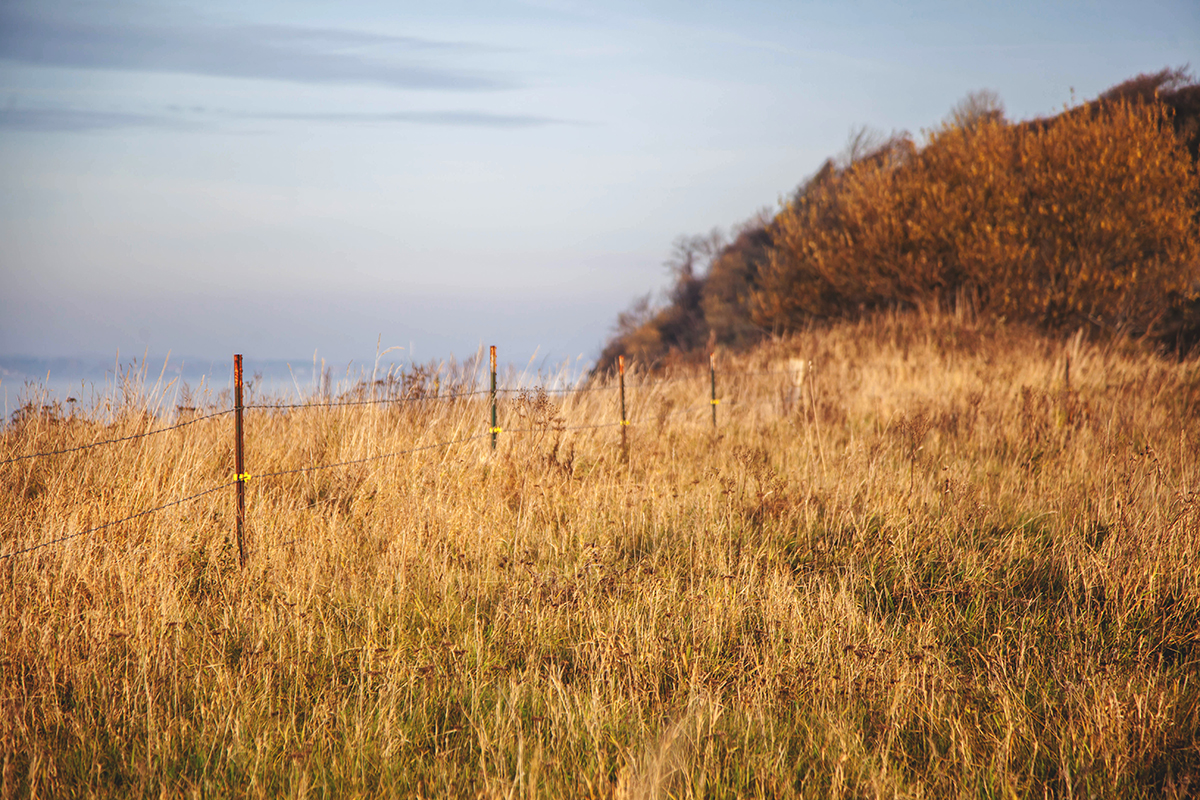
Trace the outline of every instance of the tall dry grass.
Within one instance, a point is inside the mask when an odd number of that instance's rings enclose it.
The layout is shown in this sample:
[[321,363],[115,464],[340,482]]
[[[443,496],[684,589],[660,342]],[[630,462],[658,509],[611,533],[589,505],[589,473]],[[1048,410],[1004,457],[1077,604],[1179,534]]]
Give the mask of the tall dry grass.
[[[622,461],[617,429],[554,431],[617,418],[613,388],[554,401],[504,405],[501,426],[541,432],[503,435],[494,454],[486,439],[372,463],[249,482],[250,566],[236,568],[231,489],[113,529],[0,562],[0,742],[3,796],[310,796],[1185,797],[1200,791],[1198,636],[1200,363],[1164,363],[1136,351],[1045,339],[1021,328],[942,316],[880,316],[805,333],[720,364],[720,430],[710,430],[706,373],[631,391],[630,460]],[[0,467],[0,551],[7,553],[230,480],[233,422],[227,417],[134,442]],[[484,404],[462,402],[250,413],[247,422],[248,470],[257,473],[369,456],[486,431]],[[106,420],[33,414],[2,432],[0,459],[145,428],[144,409],[133,402]],[[769,372],[797,356],[815,365],[801,387],[785,375],[729,375],[734,370]]]

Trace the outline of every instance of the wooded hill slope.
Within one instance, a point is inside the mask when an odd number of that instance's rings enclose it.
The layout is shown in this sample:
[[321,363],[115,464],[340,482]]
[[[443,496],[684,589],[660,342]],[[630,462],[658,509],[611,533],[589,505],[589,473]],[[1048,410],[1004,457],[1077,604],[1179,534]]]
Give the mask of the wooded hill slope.
[[972,94],[920,145],[907,132],[881,141],[859,133],[841,159],[829,159],[773,216],[766,214],[742,226],[728,243],[718,233],[678,239],[671,262],[675,283],[660,307],[643,298],[622,314],[596,368],[609,371],[620,354],[651,366],[699,360],[717,345],[741,350],[770,335],[798,330],[811,322],[849,317],[879,309],[968,306],[975,312],[1067,331],[1086,326],[1109,335],[1146,337],[1165,350],[1183,354],[1200,343],[1200,84],[1181,68],[1135,77],[1051,118],[1008,123],[994,93]]

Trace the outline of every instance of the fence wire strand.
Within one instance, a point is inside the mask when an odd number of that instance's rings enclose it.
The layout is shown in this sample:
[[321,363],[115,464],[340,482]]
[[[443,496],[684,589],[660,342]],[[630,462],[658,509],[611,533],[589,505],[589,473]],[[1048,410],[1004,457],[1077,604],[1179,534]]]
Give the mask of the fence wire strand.
[[254,475],[252,477],[256,480],[327,469],[370,462],[453,445],[484,438],[490,434],[478,434],[472,436],[425,445],[380,455],[322,465],[311,466]]
[[569,387],[549,388],[534,385],[536,386],[521,388],[497,388],[497,395],[506,394],[506,395],[527,393],[535,396],[539,390],[549,395],[553,394],[568,395],[608,391],[611,387],[603,386]]
[[[500,388],[496,390],[497,395],[528,393],[534,395],[540,390],[548,394],[560,394],[565,395],[600,392],[615,392],[619,389],[615,383],[595,386],[548,388],[536,385],[523,388]],[[671,384],[708,379],[706,374],[698,374],[694,376],[680,376],[645,382],[635,383],[626,383],[626,389],[646,389]],[[728,374],[742,374],[740,373],[724,373]],[[489,393],[485,389],[484,394]]]
[[[491,435],[489,432],[406,449],[379,455],[321,465],[310,466],[253,475],[252,479],[257,480],[328,469],[371,462],[464,443],[485,438]],[[544,429],[534,428],[517,429],[500,431],[503,434],[538,433],[548,433],[562,431],[573,431],[614,427],[620,426],[620,422],[590,425],[572,426],[560,429],[548,428]]]
[[[566,432],[615,427],[619,427],[623,424],[619,422],[559,427],[548,425],[544,427],[515,429],[503,429],[498,432],[502,435],[509,434],[517,434],[536,433],[541,434]],[[630,420],[624,424],[631,425],[637,424]]]
[[258,409],[269,410],[323,408],[330,408],[348,406],[359,406],[442,401],[489,394],[489,390],[475,390],[475,391],[455,393],[444,395],[405,398],[400,397],[359,400],[334,401],[319,403],[306,402],[302,403],[270,403],[248,404],[242,405],[245,410]]
[[0,555],[0,560],[9,558],[63,542],[127,522],[185,503],[230,487],[235,485],[236,481],[232,481],[209,489],[165,504],[160,506],[142,511],[127,517],[98,526],[25,548]]
[[65,449],[53,451],[47,451],[9,458],[0,462],[0,466],[35,458],[71,453],[111,444],[134,440],[179,429],[206,420],[233,413],[233,409],[225,409],[170,426],[142,433],[102,441]]

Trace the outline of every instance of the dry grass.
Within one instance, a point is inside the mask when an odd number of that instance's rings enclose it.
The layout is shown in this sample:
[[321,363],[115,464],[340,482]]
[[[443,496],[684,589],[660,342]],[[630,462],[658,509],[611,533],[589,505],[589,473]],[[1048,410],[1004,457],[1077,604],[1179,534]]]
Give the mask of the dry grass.
[[[236,568],[231,489],[95,535],[0,562],[0,742],[3,796],[340,796],[1185,797],[1199,792],[1200,590],[1194,561],[1200,545],[1200,368],[1072,341],[1064,347],[1019,329],[945,318],[881,317],[789,339],[721,368],[763,371],[800,356],[817,367],[801,390],[774,376],[723,377],[720,434],[708,426],[707,375],[631,392],[630,462],[621,462],[618,429],[556,432],[554,428],[616,419],[615,391],[588,393],[549,406],[534,396],[502,413],[502,427],[543,427],[544,434],[503,435],[495,455],[484,440],[384,461],[249,483],[250,566]],[[0,549],[5,553],[230,480],[232,421],[227,417],[139,441],[0,467]],[[483,404],[464,400],[412,407],[252,412],[247,421],[251,473],[372,455],[486,430]],[[130,400],[105,420],[35,414],[3,430],[0,459],[141,428],[145,409]],[[1071,355],[1071,388],[1063,387],[1065,355]]]

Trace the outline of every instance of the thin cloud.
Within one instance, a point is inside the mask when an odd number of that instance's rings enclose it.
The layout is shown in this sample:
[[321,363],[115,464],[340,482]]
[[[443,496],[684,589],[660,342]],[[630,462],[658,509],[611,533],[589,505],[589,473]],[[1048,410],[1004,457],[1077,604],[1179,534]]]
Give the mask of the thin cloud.
[[378,84],[396,88],[441,90],[484,91],[514,88],[515,82],[503,76],[422,64],[371,54],[383,51],[445,55],[460,51],[490,49],[466,44],[338,30],[278,25],[143,25],[73,20],[24,13],[0,3],[0,59],[41,66],[195,74],[216,77],[275,80],[305,83]]
[[235,122],[261,122],[265,121],[343,124],[403,124],[503,129],[517,129],[579,123],[539,115],[505,114],[468,110],[448,111],[410,111],[367,113],[342,112],[258,113],[249,114],[224,112],[206,113],[203,109],[191,108],[187,114],[177,107],[171,107],[167,113],[130,113],[81,109],[25,108],[0,108],[0,130],[73,133],[138,128],[185,131],[216,130],[218,121]]
[[434,125],[503,128],[524,128],[573,123],[567,120],[532,115],[506,114],[472,111],[405,111],[403,112],[353,113],[332,112],[259,114],[252,116],[256,119],[291,121],[345,123],[404,123]]
[[194,130],[202,127],[194,122],[169,115],[148,114],[69,109],[0,108],[0,129],[41,133],[50,132],[88,132],[119,129],[140,128],[152,128],[174,130]]
[[[399,36],[344,29],[316,28],[276,24],[254,24],[237,27],[240,31],[277,45],[296,44],[329,48],[369,48],[373,47],[392,48],[401,47],[409,50],[452,53],[457,52],[500,52],[507,48],[475,43],[435,40],[418,37]],[[222,31],[227,28],[215,28]]]

